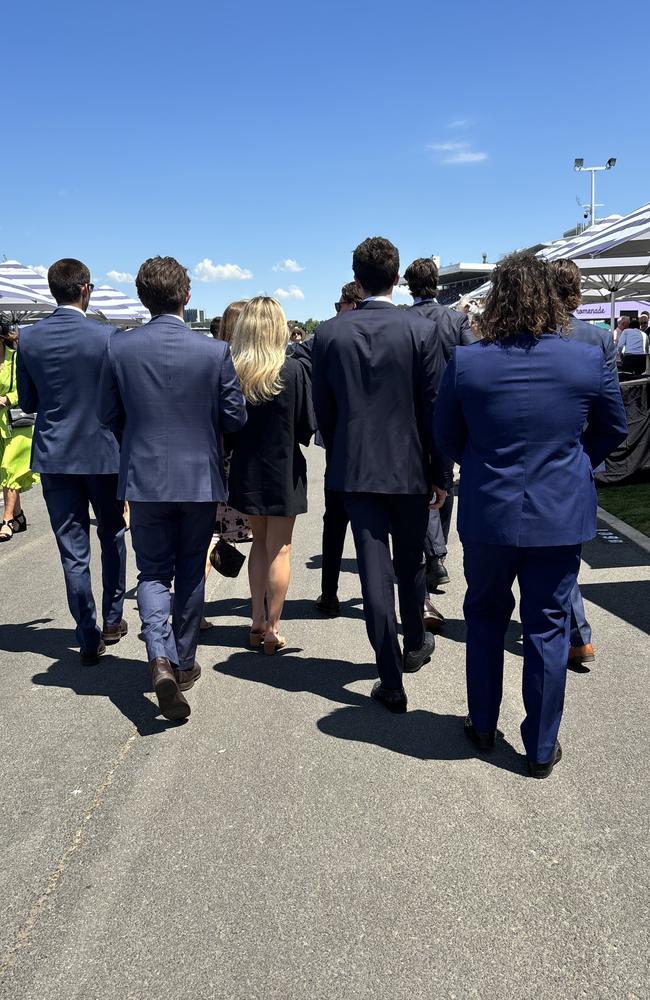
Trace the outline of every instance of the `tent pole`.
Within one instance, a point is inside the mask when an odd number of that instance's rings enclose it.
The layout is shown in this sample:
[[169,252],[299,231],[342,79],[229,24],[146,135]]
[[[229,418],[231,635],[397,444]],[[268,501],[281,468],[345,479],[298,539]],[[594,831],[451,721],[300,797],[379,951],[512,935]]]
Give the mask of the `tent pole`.
[[611,308],[611,312],[610,327],[613,335],[616,328],[615,310],[616,300],[616,291],[612,288],[610,298]]

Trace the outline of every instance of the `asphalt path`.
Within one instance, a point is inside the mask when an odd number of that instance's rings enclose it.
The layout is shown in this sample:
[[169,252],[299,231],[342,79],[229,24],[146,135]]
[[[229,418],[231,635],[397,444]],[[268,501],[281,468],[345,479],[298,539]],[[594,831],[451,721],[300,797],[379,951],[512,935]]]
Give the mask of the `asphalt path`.
[[[216,624],[198,651],[204,675],[189,696],[193,712],[186,726],[165,723],[150,692],[132,588],[126,604],[130,635],[93,669],[79,666],[58,560],[39,489],[24,498],[30,530],[0,548],[2,721],[0,763],[2,862],[0,869],[0,996],[18,1000],[204,1000],[404,1000],[460,998],[645,998],[649,997],[648,821],[650,568],[648,552],[606,527],[585,549],[581,581],[599,657],[590,673],[569,673],[560,765],[546,782],[527,778],[519,730],[522,715],[520,625],[515,620],[508,634],[501,746],[493,756],[477,758],[461,732],[465,710],[461,548],[454,536],[448,561],[452,581],[436,601],[448,619],[431,664],[406,679],[410,712],[394,717],[367,697],[376,674],[365,632],[352,544],[346,548],[341,585],[342,617],[322,620],[312,605],[319,592],[323,453],[310,448],[310,513],[298,519],[294,548],[294,574],[283,624],[289,647],[273,659],[247,651],[246,580],[209,579],[207,613]],[[136,583],[131,554],[128,585]]]

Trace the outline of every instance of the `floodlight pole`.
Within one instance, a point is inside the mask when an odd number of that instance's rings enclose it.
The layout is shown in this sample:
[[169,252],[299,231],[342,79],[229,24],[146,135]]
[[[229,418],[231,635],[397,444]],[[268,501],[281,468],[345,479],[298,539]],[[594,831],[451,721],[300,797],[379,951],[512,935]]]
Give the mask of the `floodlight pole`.
[[605,165],[586,167],[581,159],[576,159],[574,163],[574,169],[578,172],[589,172],[591,176],[590,218],[590,224],[593,225],[596,223],[596,207],[595,184],[595,173],[612,169],[616,162],[616,158],[610,158]]

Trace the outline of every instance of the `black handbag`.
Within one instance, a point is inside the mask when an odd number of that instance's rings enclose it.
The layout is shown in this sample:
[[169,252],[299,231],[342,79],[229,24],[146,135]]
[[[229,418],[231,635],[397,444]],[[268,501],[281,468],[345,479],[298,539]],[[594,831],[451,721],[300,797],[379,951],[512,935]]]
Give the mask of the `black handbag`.
[[[27,413],[17,406],[8,408],[8,420],[9,426],[13,429],[32,427],[35,425],[35,414]],[[14,384],[15,350],[12,355],[11,364],[11,375],[9,392],[13,392]]]
[[245,561],[245,555],[241,552],[233,544],[220,537],[210,553],[210,561],[213,568],[222,575],[229,578],[236,578],[238,575]]

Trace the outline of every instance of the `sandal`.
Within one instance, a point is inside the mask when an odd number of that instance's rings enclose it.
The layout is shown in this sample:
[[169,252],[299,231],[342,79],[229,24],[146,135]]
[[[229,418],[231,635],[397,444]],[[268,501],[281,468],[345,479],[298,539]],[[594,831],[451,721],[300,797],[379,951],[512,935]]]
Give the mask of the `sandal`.
[[274,635],[271,639],[267,640],[265,637],[263,644],[263,650],[266,655],[274,655],[277,651],[285,646],[287,642],[286,638],[280,635]]
[[0,525],[0,542],[6,542],[12,539],[15,532],[13,525],[13,519],[8,520],[3,520]]
[[261,647],[264,639],[265,630],[259,630],[251,629],[250,631],[249,638],[250,648],[255,649]]
[[27,530],[27,523],[24,511],[20,510],[22,511],[17,515],[12,518],[12,527],[14,533],[19,533],[23,532]]

